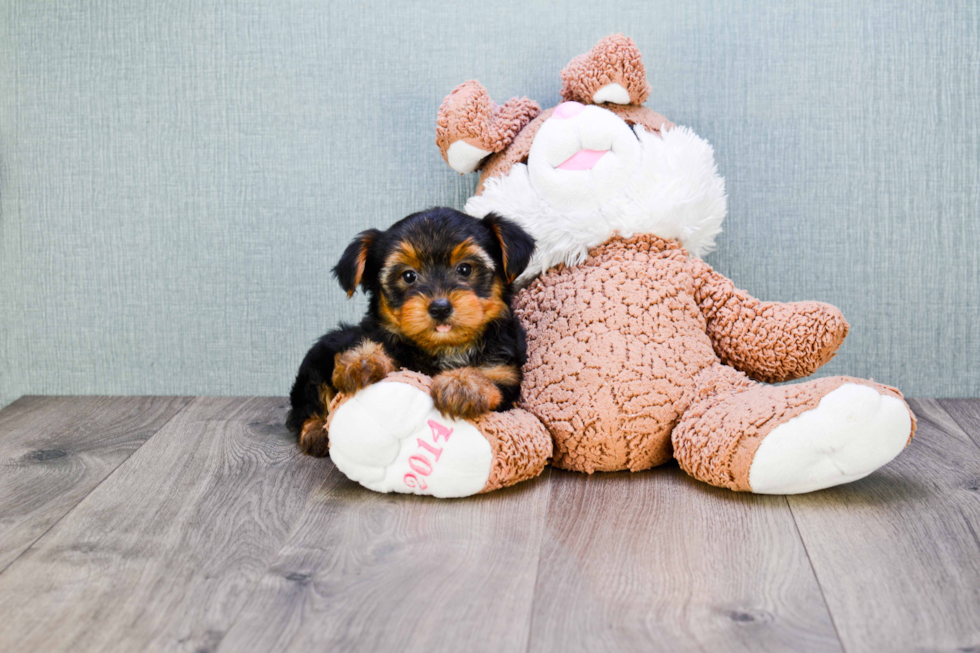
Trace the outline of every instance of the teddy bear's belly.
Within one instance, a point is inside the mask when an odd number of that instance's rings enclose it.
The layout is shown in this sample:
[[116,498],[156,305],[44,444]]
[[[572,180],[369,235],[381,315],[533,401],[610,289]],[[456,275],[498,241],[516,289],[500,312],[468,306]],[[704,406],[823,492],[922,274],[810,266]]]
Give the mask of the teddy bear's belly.
[[548,272],[520,294],[517,311],[528,333],[528,361],[524,369],[523,406],[543,421],[556,442],[553,463],[559,467],[583,472],[647,469],[672,458],[671,432],[686,407],[685,393],[699,371],[718,360],[705,330],[705,322],[693,298],[693,281],[676,261],[647,259],[640,261],[609,261]]

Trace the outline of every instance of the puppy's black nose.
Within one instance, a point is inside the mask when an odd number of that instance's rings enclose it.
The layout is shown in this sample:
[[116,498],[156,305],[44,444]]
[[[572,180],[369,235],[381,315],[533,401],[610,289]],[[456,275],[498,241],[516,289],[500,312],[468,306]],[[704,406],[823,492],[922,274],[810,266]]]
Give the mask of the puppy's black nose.
[[445,298],[439,298],[431,302],[428,308],[428,312],[432,318],[439,320],[443,320],[449,317],[453,311],[453,307],[449,300]]

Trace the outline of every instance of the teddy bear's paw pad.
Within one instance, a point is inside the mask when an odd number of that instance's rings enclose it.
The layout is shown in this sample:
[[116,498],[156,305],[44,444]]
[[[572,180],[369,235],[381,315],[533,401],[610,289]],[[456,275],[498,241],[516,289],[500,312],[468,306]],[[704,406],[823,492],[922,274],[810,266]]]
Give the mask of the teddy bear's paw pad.
[[872,387],[848,382],[824,396],[816,407],[774,428],[759,445],[750,468],[749,483],[753,492],[763,494],[797,494],[823,489],[861,479],[891,461],[909,441],[912,427],[910,414],[904,402],[897,398],[881,394]]
[[374,491],[410,493],[446,498],[467,496],[477,493],[485,487],[491,471],[492,451],[488,441],[471,422],[444,418],[434,407],[430,394],[404,383],[383,381],[366,388],[341,405],[333,416],[329,427],[330,455],[337,468],[349,478]]
[[461,174],[467,174],[473,172],[477,169],[484,158],[491,154],[490,151],[473,145],[463,140],[457,140],[450,145],[447,151],[446,157],[449,164],[453,169]]
[[610,103],[625,105],[630,104],[631,100],[629,91],[618,83],[611,83],[602,87],[593,94],[592,101],[597,104]]

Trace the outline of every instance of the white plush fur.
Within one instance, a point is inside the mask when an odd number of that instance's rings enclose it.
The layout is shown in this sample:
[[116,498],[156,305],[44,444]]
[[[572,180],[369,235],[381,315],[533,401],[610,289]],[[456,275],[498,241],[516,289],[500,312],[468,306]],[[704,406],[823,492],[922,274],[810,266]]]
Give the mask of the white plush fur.
[[795,494],[809,492],[851,482],[863,478],[889,462],[901,452],[911,436],[911,418],[904,402],[894,397],[884,395],[865,385],[848,383],[825,395],[816,407],[778,426],[767,435],[755,453],[750,470],[749,482],[753,492],[761,494]]
[[[527,169],[531,184],[538,195],[552,208],[560,213],[573,212],[580,214],[593,213],[624,197],[634,172],[639,170],[643,151],[637,136],[625,122],[609,110],[594,106],[585,106],[571,117],[553,117],[545,121],[536,134],[529,151]],[[564,169],[560,167],[571,158],[585,150],[603,154],[590,169]]]
[[[434,407],[429,394],[407,384],[395,382],[380,382],[361,390],[338,409],[330,424],[330,455],[336,467],[350,479],[373,491],[418,494],[444,498],[469,496],[483,490],[489,478],[492,462],[492,452],[489,442],[471,422],[444,418]],[[437,423],[445,435],[437,435],[429,421]],[[432,449],[438,450],[438,458],[432,453]]]
[[[537,249],[531,264],[520,279],[526,282],[559,263],[574,265],[583,262],[589,249],[617,234],[628,237],[642,232],[679,240],[694,256],[702,256],[711,250],[727,211],[724,179],[718,174],[711,146],[688,128],[679,126],[657,136],[636,125],[635,131],[641,150],[640,161],[621,173],[629,177],[621,192],[603,200],[597,207],[573,210],[556,208],[562,201],[549,201],[546,195],[555,193],[554,188],[540,189],[533,184],[527,165],[515,164],[506,177],[489,179],[481,195],[472,197],[466,204],[466,211],[477,218],[495,212],[513,220],[526,229],[537,241]],[[573,196],[582,184],[591,182],[590,171],[568,172],[567,193]],[[536,136],[532,152],[545,132],[546,122]]]

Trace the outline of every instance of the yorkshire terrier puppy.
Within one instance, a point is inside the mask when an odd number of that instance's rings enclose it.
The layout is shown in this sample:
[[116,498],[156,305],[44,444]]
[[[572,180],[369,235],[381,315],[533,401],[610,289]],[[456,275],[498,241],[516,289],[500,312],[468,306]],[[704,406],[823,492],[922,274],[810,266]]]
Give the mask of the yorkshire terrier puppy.
[[353,393],[384,378],[388,373],[403,368],[433,376],[432,395],[435,407],[447,417],[472,418],[493,410],[508,410],[520,396],[521,369],[526,359],[525,331],[510,309],[514,282],[527,266],[535,247],[533,239],[515,224],[493,213],[480,220],[449,208],[434,208],[407,216],[386,231],[373,229],[360,233],[346,249],[333,272],[350,298],[359,285],[369,297],[369,310],[359,325],[345,325],[322,336],[304,357],[290,395],[291,406],[286,425],[299,436],[300,449],[313,456],[327,456],[327,424],[329,402],[337,392]]

